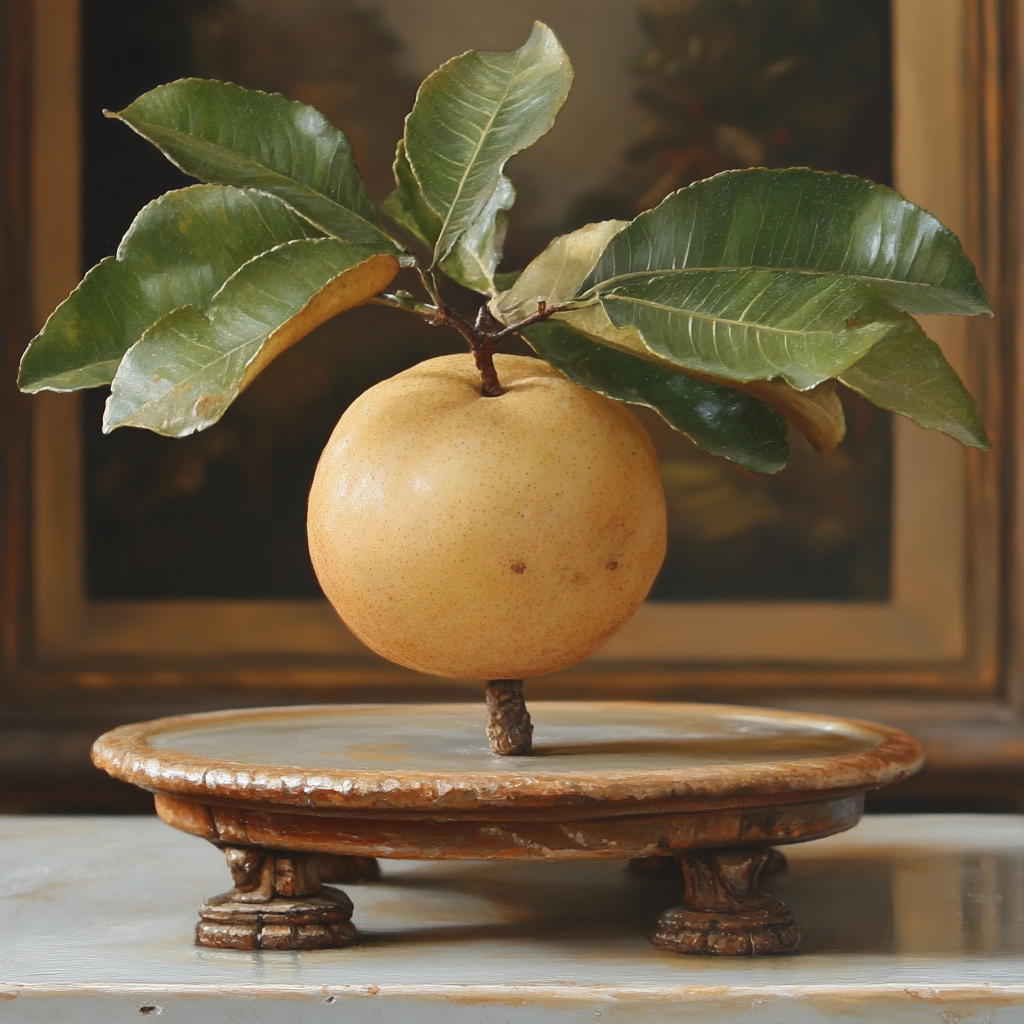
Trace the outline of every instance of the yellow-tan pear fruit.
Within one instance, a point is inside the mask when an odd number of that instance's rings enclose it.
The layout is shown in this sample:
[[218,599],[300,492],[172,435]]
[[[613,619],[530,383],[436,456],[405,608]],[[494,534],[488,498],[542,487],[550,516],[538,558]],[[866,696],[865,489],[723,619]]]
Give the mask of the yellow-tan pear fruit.
[[666,542],[665,504],[655,451],[642,425],[626,407],[573,383],[542,360],[505,354],[494,357],[504,395],[485,398],[471,354],[433,358],[369,389],[342,415],[319,461],[309,499],[308,534],[312,562],[324,592],[351,631],[374,651],[403,666],[442,676],[483,679],[518,679],[555,671],[585,658],[629,620],[646,596],[663,560]]

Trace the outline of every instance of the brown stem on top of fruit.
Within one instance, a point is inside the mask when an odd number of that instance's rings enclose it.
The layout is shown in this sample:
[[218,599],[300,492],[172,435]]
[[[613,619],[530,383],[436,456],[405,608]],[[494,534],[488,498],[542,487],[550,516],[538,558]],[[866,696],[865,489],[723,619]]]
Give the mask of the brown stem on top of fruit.
[[[480,307],[474,324],[470,324],[461,314],[446,303],[441,297],[434,281],[424,274],[420,274],[435,304],[429,322],[433,326],[450,326],[457,330],[467,342],[481,377],[481,394],[486,397],[498,397],[504,393],[494,366],[493,356],[496,349],[509,337],[520,332],[528,326],[547,320],[550,316],[566,307],[549,305],[543,300],[538,300],[537,311],[521,321],[506,327],[493,317],[486,305]],[[415,308],[403,301],[402,306],[421,314],[427,307]],[[396,305],[400,303],[384,300],[381,304]]]
[[481,393],[486,397],[497,397],[504,393],[497,376],[493,361],[493,354],[497,344],[492,342],[489,333],[483,328],[485,307],[481,307],[477,317],[476,325],[471,324],[436,295],[437,311],[429,323],[433,326],[450,326],[456,329],[466,340],[475,360],[482,382]]
[[490,328],[494,321],[485,304],[479,308],[473,332],[477,340],[475,344],[471,341],[470,346],[482,383],[481,392],[484,397],[497,397],[505,392],[498,379],[493,360],[494,351],[500,342],[490,332]]
[[493,346],[482,346],[472,350],[476,365],[481,377],[481,394],[486,397],[498,397],[504,393],[496,372],[493,361]]
[[523,680],[519,679],[488,680],[485,692],[488,715],[487,733],[493,753],[507,756],[526,755],[531,752],[533,728],[523,695]]

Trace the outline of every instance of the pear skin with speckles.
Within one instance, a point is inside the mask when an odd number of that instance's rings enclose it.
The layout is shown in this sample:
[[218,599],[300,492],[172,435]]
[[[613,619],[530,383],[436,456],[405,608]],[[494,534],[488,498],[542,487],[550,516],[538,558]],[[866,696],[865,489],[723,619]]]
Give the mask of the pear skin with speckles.
[[666,547],[666,510],[656,455],[643,426],[625,406],[573,383],[541,359],[497,354],[494,363],[505,394],[485,398],[471,354],[430,359],[367,390],[342,415],[319,461],[308,502],[308,541],[313,565],[324,592],[350,630],[372,650],[398,664],[430,674],[456,678],[512,679],[536,676],[570,666],[591,654],[630,619],[646,596],[661,565]]

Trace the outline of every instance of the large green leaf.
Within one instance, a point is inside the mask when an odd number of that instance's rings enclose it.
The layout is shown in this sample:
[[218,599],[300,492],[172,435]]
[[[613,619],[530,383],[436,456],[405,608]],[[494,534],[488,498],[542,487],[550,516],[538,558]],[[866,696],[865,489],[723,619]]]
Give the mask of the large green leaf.
[[[621,221],[608,221],[588,225],[556,239],[527,267],[509,289],[490,302],[490,311],[505,324],[520,322],[537,311],[540,300],[553,307],[571,300],[609,243],[628,223]],[[800,393],[777,379],[729,383],[782,412],[823,454],[832,451],[845,435],[844,412],[831,384]],[[687,388],[675,379],[680,369],[677,363],[658,355],[646,346],[636,330],[614,326],[598,302],[581,308],[556,314],[556,319],[566,323],[591,340],[669,370],[674,395],[679,402]],[[630,372],[630,390],[635,396],[648,386],[653,389],[649,404],[655,406],[664,389],[664,375]],[[624,371],[634,365],[628,360],[618,363],[613,360],[607,366],[620,365]],[[705,379],[703,385],[722,385],[722,379]],[[666,417],[671,422],[683,422],[677,414]],[[601,391],[609,392],[603,376]]]
[[234,399],[275,356],[333,315],[362,303],[385,288],[399,270],[397,259],[326,238],[291,241],[246,262],[221,288],[205,312],[191,305],[177,308],[156,322],[126,354],[115,375],[104,415],[104,432],[126,425],[144,427],[168,436],[181,437],[215,424]]
[[770,380],[779,376],[798,390],[806,390],[842,372],[866,354],[877,342],[905,328],[908,318],[861,281],[836,275],[809,275],[793,271],[746,269],[692,271],[651,277],[632,276],[608,293],[601,292],[601,303],[614,327],[635,329],[649,350],[682,368],[734,381]]
[[185,172],[207,182],[256,189],[278,197],[327,235],[352,244],[368,246],[398,255],[397,247],[379,229],[375,211],[357,170],[347,138],[315,108],[283,97],[216,81],[186,78],[151,90],[114,115],[160,149]]
[[780,170],[755,169],[727,171],[671,194],[656,208],[638,217],[609,247],[584,286],[608,289],[629,275],[728,267],[802,270],[815,274],[840,274],[867,282],[899,308],[912,313],[990,314],[987,297],[956,236],[931,215],[889,189],[856,177],[797,168]]
[[[502,170],[509,157],[533,144],[551,127],[572,83],[572,68],[555,35],[545,26],[537,22],[529,39],[520,49],[507,53],[470,51],[449,61],[423,81],[405,127],[405,155],[422,199],[441,221],[434,249],[433,265],[439,265],[480,218],[495,218],[503,207],[495,201],[495,194],[502,186]],[[392,207],[409,208],[419,201],[408,195],[394,201]],[[413,187],[411,181],[398,174],[399,191]],[[475,228],[479,238],[488,239],[490,228]]]
[[592,341],[565,324],[552,320],[526,328],[523,334],[537,353],[577,383],[623,402],[646,406],[658,412],[670,425],[713,454],[724,456],[753,472],[774,473],[786,465],[789,453],[785,420],[773,408],[740,391],[696,379]]
[[[844,412],[832,382],[826,382],[806,391],[798,391],[781,380],[728,381],[718,376],[689,369],[683,371],[709,383],[737,388],[774,407],[802,433],[820,453],[829,454],[841,442],[846,432]],[[657,364],[673,372],[679,372],[681,368],[677,362],[658,355],[646,345],[636,330],[614,327],[600,303],[556,315],[555,319],[562,320],[592,340]]]
[[877,405],[904,415],[924,427],[944,432],[965,446],[989,449],[991,445],[980,419],[976,404],[937,344],[929,339],[914,323],[905,333],[891,337],[877,345],[863,358],[844,372],[839,379]]
[[245,263],[262,252],[293,239],[320,237],[319,232],[280,201],[252,191],[212,185],[199,185],[165,194],[142,209],[121,242],[116,257],[108,257],[90,271],[69,298],[58,307],[23,355],[18,384],[25,391],[53,390],[64,391],[109,384],[123,355],[156,320],[182,304],[205,308],[217,290]]
[[[575,306],[555,316],[596,342],[716,384],[727,383],[771,404],[793,422],[821,452],[832,450],[846,430],[833,379],[838,376],[873,400],[971,444],[987,444],[973,401],[939,352],[904,310],[955,313],[989,312],[987,298],[956,238],[934,218],[887,189],[856,178],[801,169],[778,171],[754,170],[725,173],[682,190],[619,231],[613,231],[601,257],[593,260],[598,224],[554,241],[507,292],[492,300],[491,311],[506,323],[529,316],[539,299]],[[576,289],[572,285],[589,260],[593,265]]]

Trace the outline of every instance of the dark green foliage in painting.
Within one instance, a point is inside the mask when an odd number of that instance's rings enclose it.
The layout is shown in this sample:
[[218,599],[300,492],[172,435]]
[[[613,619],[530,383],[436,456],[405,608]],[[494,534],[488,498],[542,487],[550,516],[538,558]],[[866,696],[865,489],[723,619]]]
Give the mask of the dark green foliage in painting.
[[645,11],[641,20],[650,46],[637,65],[637,98],[648,114],[645,131],[630,155],[647,173],[649,206],[674,189],[728,168],[806,166],[860,175],[881,183],[889,183],[891,87],[888,45],[890,5],[883,0],[700,0],[691,4]]

